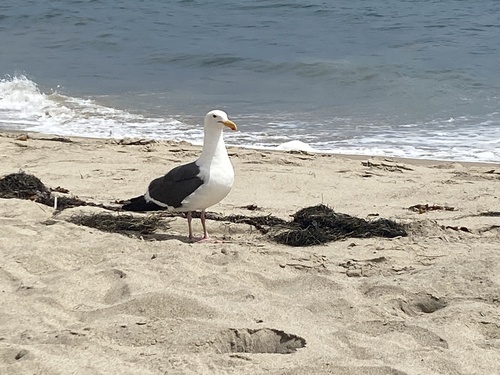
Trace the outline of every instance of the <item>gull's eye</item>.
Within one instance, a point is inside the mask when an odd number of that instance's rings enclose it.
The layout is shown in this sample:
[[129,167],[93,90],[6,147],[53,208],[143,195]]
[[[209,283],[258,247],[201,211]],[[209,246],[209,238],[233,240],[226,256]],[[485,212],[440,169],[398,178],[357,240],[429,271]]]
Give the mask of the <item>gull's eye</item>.
[[217,118],[218,117],[214,114],[213,113],[213,118]]

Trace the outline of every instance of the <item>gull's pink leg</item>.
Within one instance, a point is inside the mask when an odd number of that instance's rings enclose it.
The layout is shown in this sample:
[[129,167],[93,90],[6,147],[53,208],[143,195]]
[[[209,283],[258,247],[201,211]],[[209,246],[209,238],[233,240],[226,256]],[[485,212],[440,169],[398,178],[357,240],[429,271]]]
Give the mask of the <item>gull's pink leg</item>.
[[188,236],[189,240],[193,240],[192,225],[191,226],[192,220],[192,214],[189,210],[187,213],[188,229]]
[[203,228],[203,235],[202,239],[205,240],[209,238],[208,235],[206,227],[206,223],[205,221],[206,219],[205,214],[205,210],[202,210],[201,213],[200,217],[202,226]]

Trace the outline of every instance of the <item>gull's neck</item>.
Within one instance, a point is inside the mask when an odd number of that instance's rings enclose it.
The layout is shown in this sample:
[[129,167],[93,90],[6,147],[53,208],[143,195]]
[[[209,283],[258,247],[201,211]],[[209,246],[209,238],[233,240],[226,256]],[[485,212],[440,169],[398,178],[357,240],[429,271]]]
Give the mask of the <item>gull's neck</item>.
[[223,138],[223,132],[222,128],[216,129],[212,128],[208,129],[205,126],[204,131],[204,140],[203,149],[201,154],[198,160],[202,163],[206,162],[210,162],[214,158],[228,158],[227,152]]

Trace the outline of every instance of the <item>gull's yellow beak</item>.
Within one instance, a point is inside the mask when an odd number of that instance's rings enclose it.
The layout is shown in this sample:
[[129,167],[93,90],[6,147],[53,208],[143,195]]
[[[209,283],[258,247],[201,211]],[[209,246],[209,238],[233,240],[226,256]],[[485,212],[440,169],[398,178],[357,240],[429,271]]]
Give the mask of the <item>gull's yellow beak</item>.
[[227,121],[222,121],[223,124],[232,130],[235,131],[237,130],[237,125],[233,122],[230,120],[225,120]]

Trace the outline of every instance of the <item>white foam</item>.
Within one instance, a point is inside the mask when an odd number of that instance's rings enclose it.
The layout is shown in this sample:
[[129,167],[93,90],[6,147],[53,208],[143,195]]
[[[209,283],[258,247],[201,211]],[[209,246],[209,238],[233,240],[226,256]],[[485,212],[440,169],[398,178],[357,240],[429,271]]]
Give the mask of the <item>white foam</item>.
[[18,125],[33,125],[38,123],[40,119],[46,116],[46,112],[53,104],[51,100],[45,95],[41,94],[36,84],[23,76],[19,76],[0,80],[0,122],[11,123]]
[[34,82],[23,76],[0,80],[0,127],[3,122],[11,129],[13,125],[19,130],[34,131],[43,133],[65,135],[111,138],[138,137],[154,138],[162,127],[168,129],[172,136],[177,132],[182,123],[174,119],[150,118],[99,105],[92,100],[70,97],[55,92],[51,94],[42,93]]
[[287,142],[283,143],[276,147],[277,150],[288,151],[301,151],[312,152],[317,151],[312,147],[308,144],[298,140],[294,140]]

